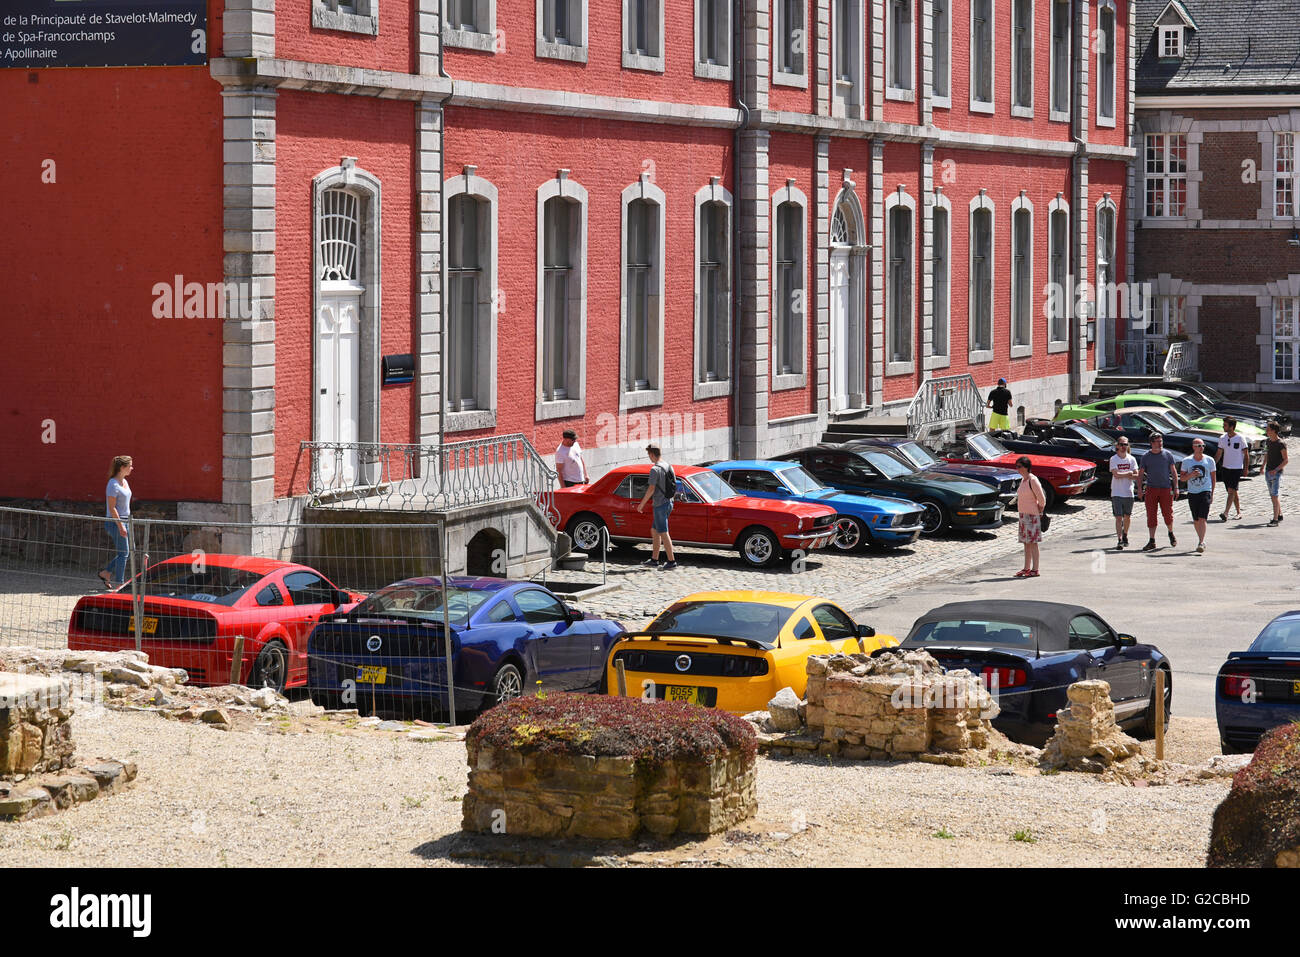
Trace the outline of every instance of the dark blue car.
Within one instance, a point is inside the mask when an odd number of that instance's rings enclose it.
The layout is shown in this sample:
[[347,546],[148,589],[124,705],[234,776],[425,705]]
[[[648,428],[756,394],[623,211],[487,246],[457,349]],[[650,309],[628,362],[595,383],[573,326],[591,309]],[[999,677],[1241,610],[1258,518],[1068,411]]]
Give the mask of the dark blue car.
[[855,440],[845,444],[851,447],[857,445],[872,446],[890,449],[921,471],[952,475],[981,481],[997,488],[999,497],[1006,508],[1014,499],[1021,479],[1018,470],[998,465],[985,465],[967,462],[948,462],[935,455],[931,450],[914,439],[901,437],[878,437]]
[[[456,709],[459,714],[491,706],[525,692],[602,690],[609,648],[626,631],[621,624],[574,610],[542,585],[493,578],[449,577],[446,591]],[[446,655],[441,579],[424,577],[399,581],[377,591],[347,613],[323,616],[310,634],[308,686],[313,701],[330,708],[355,706],[364,713],[386,708],[407,714],[425,710],[444,711],[447,705]]]
[[1140,724],[1142,732],[1154,736],[1156,716],[1156,670],[1164,669],[1166,720],[1173,697],[1169,659],[1157,649],[1115,629],[1087,607],[1053,602],[1010,600],[984,600],[945,604],[916,620],[901,648],[926,650],[948,670],[965,669],[983,677],[1001,709],[991,723],[1013,740],[1040,746],[1052,735],[1058,710],[1067,706],[1067,685],[1080,680],[1098,679],[1109,682],[1117,724]]
[[1280,615],[1268,624],[1246,651],[1232,652],[1220,670],[1216,682],[1216,715],[1223,753],[1241,753],[1253,751],[1264,733],[1275,727],[1300,720],[1300,610],[1291,610]]

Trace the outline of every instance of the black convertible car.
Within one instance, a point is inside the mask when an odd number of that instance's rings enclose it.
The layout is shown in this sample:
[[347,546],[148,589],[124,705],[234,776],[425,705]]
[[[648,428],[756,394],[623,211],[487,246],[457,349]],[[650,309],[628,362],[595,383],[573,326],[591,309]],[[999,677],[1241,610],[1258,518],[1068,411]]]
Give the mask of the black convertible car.
[[1083,606],[1051,602],[1019,600],[980,600],[945,604],[918,618],[900,648],[926,650],[948,670],[965,669],[983,676],[1000,708],[992,724],[1015,740],[1040,746],[1053,733],[1058,709],[1067,707],[1067,685],[1080,680],[1099,679],[1109,682],[1117,721],[1121,725],[1139,724],[1145,734],[1154,735],[1156,716],[1155,672],[1164,669],[1166,721],[1172,701],[1170,661],[1153,645],[1139,643],[1135,637],[1117,631],[1095,612]]
[[[1009,450],[1028,454],[1059,455],[1093,462],[1096,466],[1097,490],[1107,494],[1110,484],[1109,461],[1117,452],[1116,438],[1102,432],[1090,425],[1080,422],[1057,422],[1040,418],[1030,418],[1019,435],[1009,431],[991,433]],[[1138,458],[1149,450],[1149,443],[1131,443],[1131,454]]]
[[[1164,410],[1157,408],[1135,407],[1102,414],[1082,421],[1109,436],[1126,435],[1132,443],[1149,444],[1151,435],[1158,432],[1163,435],[1166,449],[1176,454],[1187,455],[1192,454],[1192,443],[1199,438],[1204,442],[1206,454],[1213,456],[1217,452],[1219,433],[1202,430],[1181,428],[1164,414]],[[1263,442],[1254,442],[1250,451],[1250,466],[1252,474],[1258,474],[1264,461]]]
[[1165,380],[1152,383],[1148,386],[1103,391],[1102,395],[1107,396],[1129,391],[1173,390],[1198,397],[1221,415],[1230,415],[1245,420],[1255,419],[1265,421],[1272,419],[1280,424],[1282,437],[1290,436],[1292,428],[1291,415],[1276,406],[1231,399],[1215,389],[1202,383],[1177,380]]

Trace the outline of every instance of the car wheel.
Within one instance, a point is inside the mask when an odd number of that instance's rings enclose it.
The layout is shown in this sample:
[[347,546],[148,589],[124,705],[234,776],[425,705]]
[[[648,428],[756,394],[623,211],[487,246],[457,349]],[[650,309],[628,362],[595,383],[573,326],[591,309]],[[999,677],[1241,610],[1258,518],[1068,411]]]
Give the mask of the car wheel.
[[1041,484],[1043,489],[1045,502],[1044,507],[1044,511],[1051,509],[1055,506],[1058,500],[1058,496],[1052,485],[1048,482],[1042,480]]
[[483,711],[514,698],[520,697],[523,692],[523,677],[520,670],[516,665],[508,663],[501,666],[492,680],[491,689],[485,700]]
[[567,526],[566,531],[572,541],[575,548],[588,553],[599,553],[606,538],[605,525],[600,518],[590,513],[582,513],[571,520]]
[[288,653],[284,644],[277,640],[266,643],[251,668],[248,686],[253,688],[270,687],[279,694],[283,694],[287,680],[288,662]]
[[760,568],[771,566],[779,560],[780,554],[779,543],[773,534],[764,528],[750,528],[743,532],[738,542],[738,550],[745,563],[751,567]]
[[[1153,686],[1148,707],[1145,713],[1142,728],[1144,735],[1149,738],[1154,738],[1156,733],[1156,721],[1157,715],[1156,690]],[[1166,732],[1168,732],[1172,703],[1172,684],[1170,672],[1165,668],[1165,713],[1164,720]]]
[[313,690],[310,694],[310,700],[315,704],[329,711],[338,710],[342,709],[342,692],[332,691]]
[[922,509],[922,535],[932,535],[938,532],[949,523],[949,517],[944,507],[939,503],[933,500],[924,500],[919,503]]
[[847,552],[855,551],[865,545],[870,538],[866,528],[860,520],[850,517],[841,517],[837,522],[835,528],[835,536],[831,543],[838,551]]

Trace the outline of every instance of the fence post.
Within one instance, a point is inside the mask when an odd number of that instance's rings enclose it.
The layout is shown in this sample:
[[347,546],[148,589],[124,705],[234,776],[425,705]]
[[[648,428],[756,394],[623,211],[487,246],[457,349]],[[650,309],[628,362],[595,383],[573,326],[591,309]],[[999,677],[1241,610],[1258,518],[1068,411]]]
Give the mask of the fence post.
[[[132,617],[136,651],[142,651],[143,603],[143,596],[140,578],[137,573],[136,553],[133,520],[128,516],[126,520],[127,529],[129,565],[132,587],[132,605],[133,613]],[[141,522],[142,526],[147,527],[147,522]]]
[[1156,697],[1157,701],[1156,724],[1156,760],[1164,760],[1165,718],[1165,672],[1164,668],[1158,668],[1156,675]]
[[242,668],[242,661],[243,647],[245,638],[242,634],[235,637],[235,638],[229,682],[229,684],[238,684]]
[[627,688],[624,661],[620,658],[615,660],[616,677],[618,696],[623,697],[627,697]]
[[447,566],[448,548],[445,521],[440,521],[440,552],[439,561],[442,596],[444,645],[445,653],[449,719],[452,726],[456,726],[456,712],[454,696],[454,677],[452,647],[450,633],[447,587]]

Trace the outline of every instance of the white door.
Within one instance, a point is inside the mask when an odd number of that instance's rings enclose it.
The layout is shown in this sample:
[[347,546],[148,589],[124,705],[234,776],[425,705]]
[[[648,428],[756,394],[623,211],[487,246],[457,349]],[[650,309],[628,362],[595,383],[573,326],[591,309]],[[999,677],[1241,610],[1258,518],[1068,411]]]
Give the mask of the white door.
[[[359,342],[361,290],[357,289],[322,291],[320,295],[316,338],[317,390],[315,408],[316,440],[325,443],[354,443],[358,442],[359,404]],[[332,453],[327,452],[320,457],[321,480],[324,488],[349,488],[358,482],[358,460],[356,447],[343,447]]]
[[840,412],[850,407],[851,349],[849,330],[851,301],[850,296],[849,257],[847,249],[833,249],[831,254],[830,277],[830,412]]

